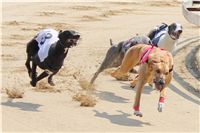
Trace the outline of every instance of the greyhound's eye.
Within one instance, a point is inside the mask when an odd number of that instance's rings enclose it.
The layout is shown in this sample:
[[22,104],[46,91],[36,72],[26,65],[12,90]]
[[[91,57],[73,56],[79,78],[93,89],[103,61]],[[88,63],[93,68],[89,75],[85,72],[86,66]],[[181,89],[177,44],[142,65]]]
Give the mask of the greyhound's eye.
[[169,73],[170,72],[166,72],[165,75],[168,75]]
[[154,60],[151,61],[154,63],[158,63],[158,61]]
[[160,73],[162,72],[158,69],[157,68],[156,73],[160,74],[158,73]]

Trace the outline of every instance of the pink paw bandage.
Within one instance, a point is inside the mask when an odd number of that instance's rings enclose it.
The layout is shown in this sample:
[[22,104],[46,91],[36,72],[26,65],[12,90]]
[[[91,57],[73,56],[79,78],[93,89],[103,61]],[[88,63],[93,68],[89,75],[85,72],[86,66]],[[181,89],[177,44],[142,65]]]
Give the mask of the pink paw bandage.
[[159,102],[164,103],[165,98],[164,97],[160,97]]
[[133,106],[133,108],[135,111],[139,111],[139,106]]

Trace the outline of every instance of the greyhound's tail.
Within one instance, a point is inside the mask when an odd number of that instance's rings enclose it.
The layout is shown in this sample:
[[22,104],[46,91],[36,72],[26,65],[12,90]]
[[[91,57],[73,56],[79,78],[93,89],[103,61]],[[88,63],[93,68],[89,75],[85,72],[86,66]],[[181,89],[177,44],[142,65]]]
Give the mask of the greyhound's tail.
[[113,43],[113,42],[111,38],[110,39],[110,44],[112,47]]

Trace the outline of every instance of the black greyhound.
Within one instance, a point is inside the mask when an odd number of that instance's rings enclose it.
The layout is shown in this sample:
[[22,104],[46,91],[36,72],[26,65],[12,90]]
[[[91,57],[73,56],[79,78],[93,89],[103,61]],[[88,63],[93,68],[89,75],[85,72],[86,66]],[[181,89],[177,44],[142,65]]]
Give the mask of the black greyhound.
[[[67,30],[58,32],[52,29],[45,29],[37,34],[27,45],[27,50],[26,48],[27,55],[27,59],[25,64],[27,68],[29,76],[30,76],[31,80],[30,84],[34,87],[35,87],[37,82],[42,79],[50,75],[48,78],[48,83],[53,86],[54,84],[52,79],[53,75],[55,75],[63,65],[64,60],[68,52],[68,49],[72,47],[77,45],[77,41],[79,40],[80,36],[78,32],[71,30]],[[42,60],[39,54],[38,55],[39,52],[43,54],[40,50],[43,45],[49,45],[49,48],[46,47],[48,50],[46,57]],[[37,66],[38,66],[45,71],[40,74],[37,78],[37,71],[36,73]],[[48,41],[53,38],[54,38],[54,42],[51,44],[47,44],[51,42],[52,41]],[[32,67],[31,69],[30,63],[32,60]],[[53,35],[52,33],[53,30]]]

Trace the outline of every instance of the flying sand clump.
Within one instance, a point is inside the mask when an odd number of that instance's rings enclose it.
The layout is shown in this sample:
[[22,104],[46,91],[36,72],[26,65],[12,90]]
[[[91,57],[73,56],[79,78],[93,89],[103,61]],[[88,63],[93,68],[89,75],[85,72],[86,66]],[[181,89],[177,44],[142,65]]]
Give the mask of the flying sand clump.
[[61,91],[54,88],[54,87],[49,85],[49,84],[42,81],[38,83],[35,89],[36,91],[43,92],[59,92]]
[[90,82],[83,78],[82,78],[78,80],[80,87],[84,90],[95,90],[95,85],[94,84],[90,84]]
[[91,94],[87,93],[84,94],[83,92],[81,92],[77,93],[77,94],[73,96],[73,100],[78,101],[81,103],[80,106],[90,107],[94,107],[96,104],[96,100]]
[[23,98],[24,94],[24,90],[20,89],[15,89],[17,88],[10,89],[6,88],[5,91],[6,89],[6,94],[7,94],[9,98]]
[[96,100],[92,95],[92,91],[96,90],[95,89],[95,85],[94,84],[90,84],[90,82],[79,73],[77,73],[72,76],[74,76],[74,80],[75,78],[78,82],[82,90],[81,90],[75,94],[72,98],[74,100],[80,102],[80,106],[90,107],[94,107],[96,104]]

